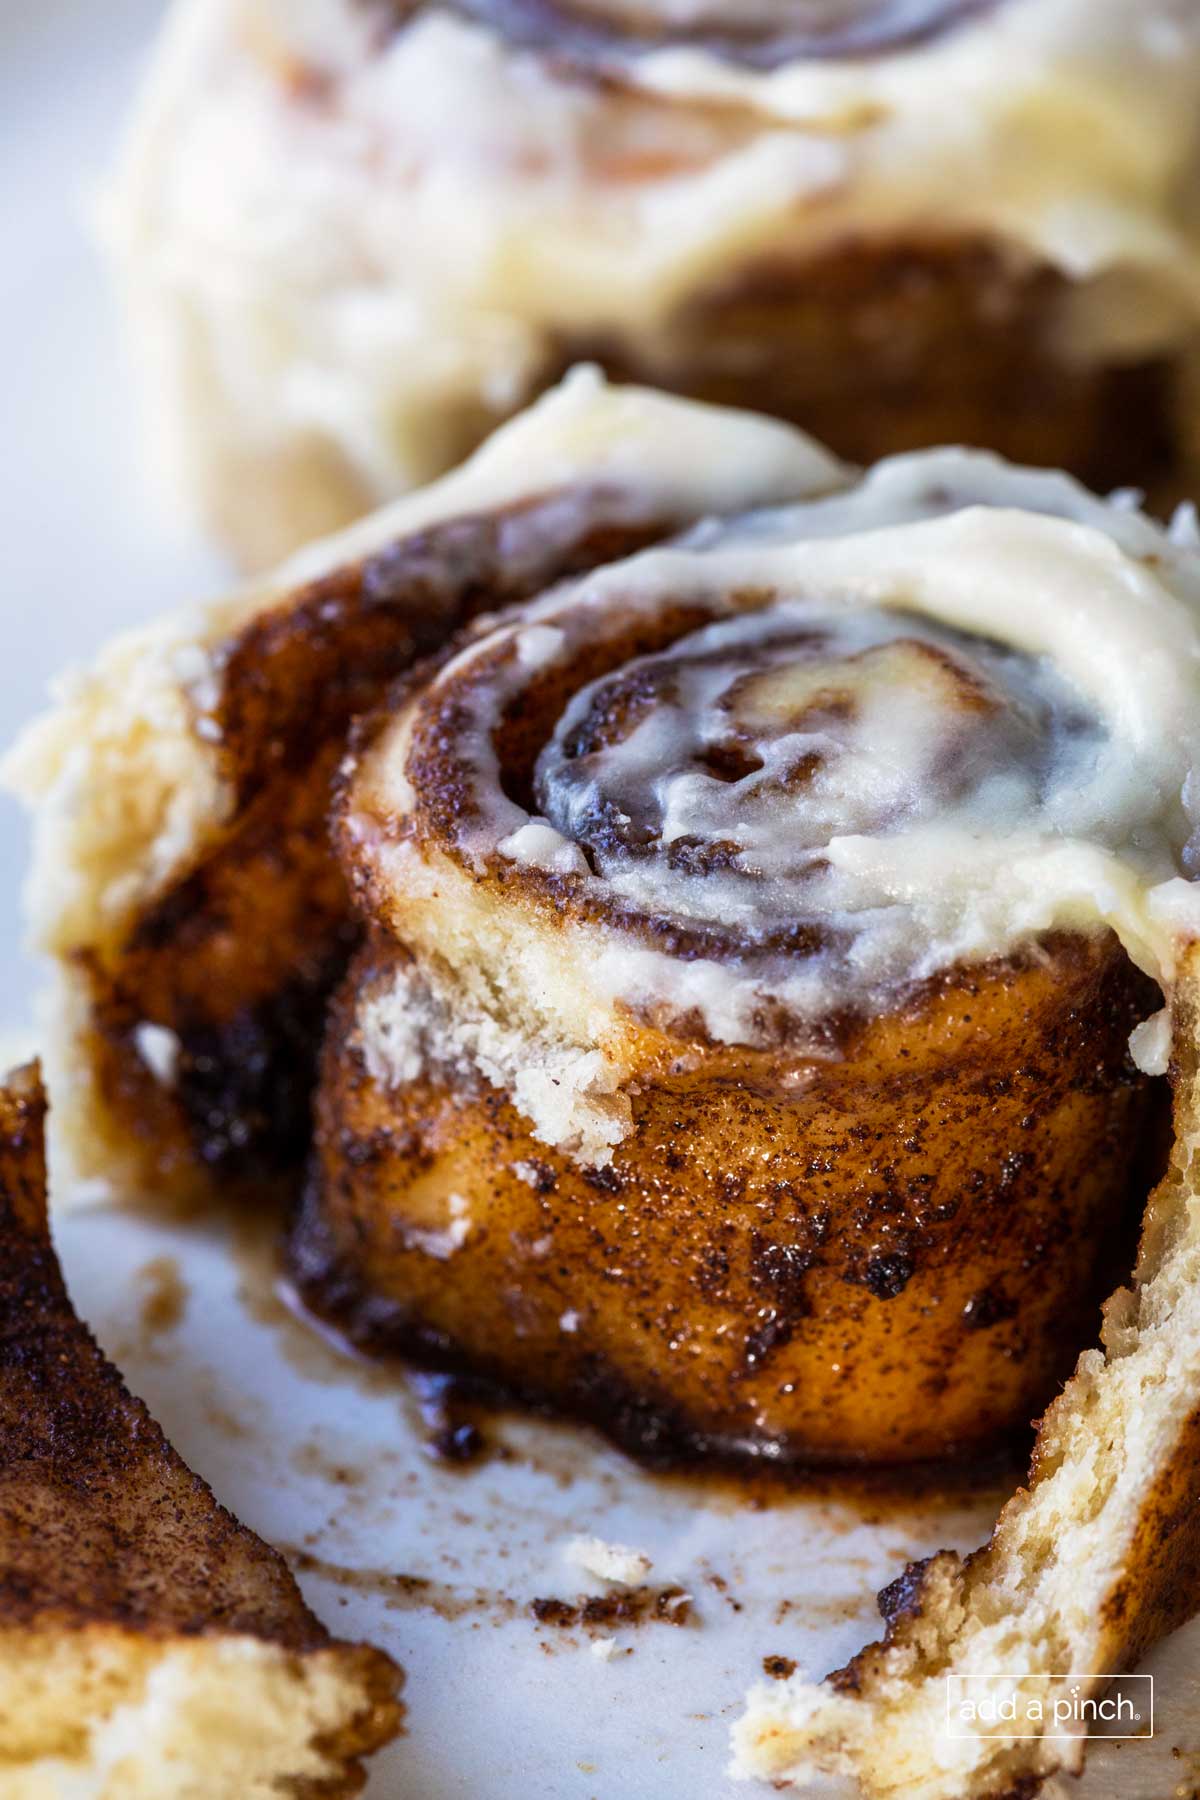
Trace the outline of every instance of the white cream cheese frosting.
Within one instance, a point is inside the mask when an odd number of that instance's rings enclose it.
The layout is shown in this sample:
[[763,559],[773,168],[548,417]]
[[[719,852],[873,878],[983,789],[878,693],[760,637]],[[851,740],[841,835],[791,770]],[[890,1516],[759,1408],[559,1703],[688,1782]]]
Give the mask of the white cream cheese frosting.
[[565,508],[588,505],[597,519],[693,517],[835,488],[847,479],[844,467],[803,434],[781,423],[605,382],[594,368],[578,367],[447,476],[292,556],[268,577],[215,602],[163,618],[113,640],[90,669],[67,674],[54,685],[54,705],[30,726],[0,764],[0,779],[36,812],[35,851],[26,904],[39,947],[52,953],[108,941],[206,849],[231,818],[235,798],[222,768],[219,724],[226,646],[233,635],[269,611],[293,605],[305,587],[441,524],[557,495]]
[[[693,43],[619,55],[619,80],[586,80],[449,5],[417,5],[402,23],[367,0],[178,0],[105,210],[160,415],[162,452],[193,491],[209,480],[259,477],[264,534],[272,529],[261,470],[270,456],[293,458],[293,480],[319,518],[430,478],[538,384],[556,342],[614,333],[653,343],[690,295],[765,257],[810,257],[838,244],[964,234],[1061,271],[1079,286],[1064,354],[1085,359],[1151,355],[1189,340],[1200,312],[1197,217],[1189,196],[1197,165],[1200,18],[1179,0],[993,0],[877,54],[799,57],[761,69]],[[661,7],[667,23],[705,25],[712,7]]]
[[[560,933],[507,940],[488,922],[486,988],[536,991],[542,1019],[528,1062],[566,1053],[544,1021],[604,1046],[614,1005],[647,1018],[698,1014],[715,1040],[760,1042],[765,1007],[787,1011],[791,1044],[827,1055],[817,1026],[839,1009],[871,1010],[954,964],[1009,955],[1055,929],[1115,931],[1133,961],[1170,992],[1180,944],[1200,935],[1200,887],[1194,883],[1200,801],[1200,562],[1186,517],[1172,536],[1121,502],[1100,502],[1067,478],[1012,468],[982,453],[943,451],[892,458],[843,493],[700,528],[678,542],[599,569],[482,630],[409,703],[369,753],[349,827],[395,897],[399,929],[422,946],[435,890],[444,910],[470,912],[472,882],[500,868],[551,875],[583,913],[567,953]],[[706,619],[655,652],[619,664],[575,692],[540,750],[530,809],[500,783],[494,733],[534,678],[682,603]],[[466,773],[468,802],[451,830],[452,854],[427,861],[420,848],[427,801],[413,772],[446,703],[455,708],[455,769]],[[437,960],[462,980],[480,941],[439,926]],[[1134,1034],[1142,1066],[1161,1071],[1168,1053],[1160,1022]],[[638,931],[644,919],[700,938],[683,956]],[[486,1033],[486,995],[471,1030]],[[460,995],[447,1011],[473,1017]],[[704,931],[723,947],[704,954]]]

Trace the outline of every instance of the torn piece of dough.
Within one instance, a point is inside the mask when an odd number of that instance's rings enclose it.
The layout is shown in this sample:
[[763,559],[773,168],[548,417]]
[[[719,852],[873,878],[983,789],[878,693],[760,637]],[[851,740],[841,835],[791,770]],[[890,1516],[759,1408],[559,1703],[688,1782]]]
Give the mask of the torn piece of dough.
[[333,1640],[307,1607],[282,1557],[222,1509],[205,1483],[185,1466],[72,1310],[46,1225],[42,1092],[37,1072],[29,1068],[0,1089],[0,1793],[10,1800],[88,1793],[89,1800],[266,1800],[287,1794],[332,1800],[361,1791],[363,1758],[393,1738],[401,1726],[400,1671],[383,1651]]

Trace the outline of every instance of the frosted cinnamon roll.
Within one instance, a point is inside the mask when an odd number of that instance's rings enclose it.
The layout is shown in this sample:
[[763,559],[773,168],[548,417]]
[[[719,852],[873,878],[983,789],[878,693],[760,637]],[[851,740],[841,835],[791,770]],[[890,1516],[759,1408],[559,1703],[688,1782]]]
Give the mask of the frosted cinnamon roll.
[[578,356],[594,356],[615,375],[786,416],[858,461],[937,441],[981,443],[1024,461],[1067,467],[1095,485],[1159,482],[1189,460],[1188,401],[1200,306],[1195,205],[1200,24],[1178,0],[859,0],[751,5],[612,0],[177,0],[111,190],[107,224],[146,376],[157,451],[193,502],[247,561],[257,563],[444,469]]
[[[1048,1388],[1149,1179],[1155,1084],[1171,1094],[1174,1145],[1147,1205],[1133,1281],[1105,1304],[1100,1349],[1087,1349],[1041,1424],[1029,1477],[976,1557],[939,1556],[884,1594],[889,1632],[822,1686],[797,1678],[759,1690],[737,1732],[737,1772],[782,1783],[851,1775],[867,1796],[1032,1797],[1050,1774],[1080,1768],[1084,1739],[1049,1732],[1051,1683],[1068,1669],[1092,1698],[1196,1605],[1196,1421],[1200,1414],[1197,769],[1200,764],[1200,539],[1190,510],[1167,531],[1064,480],[954,450],[898,458],[828,498],[708,524],[479,624],[367,720],[343,772],[337,838],[369,934],[333,1008],[321,1074],[314,1176],[291,1245],[302,1292],[363,1346],[417,1348],[598,1420],[635,1447],[882,1459],[959,1449],[1023,1417]],[[947,1729],[946,1675],[999,1677],[1025,1701],[1020,1734]]]
[[950,1454],[1027,1420],[1094,1328],[1095,1308],[1147,1190],[1139,1148],[1166,1051],[1158,986],[1170,985],[1178,912],[1200,918],[1187,874],[1197,732],[1200,560],[1133,512],[1095,500],[1068,481],[953,450],[895,459],[834,497],[703,526],[683,541],[608,565],[481,626],[396,694],[365,731],[345,774],[337,837],[369,934],[334,1007],[319,1087],[316,1171],[292,1251],[304,1292],[366,1346],[418,1346],[597,1419],[641,1449],[685,1445],[805,1458],[892,1460]]
[[35,856],[27,904],[33,936],[58,964],[46,1049],[54,1109],[51,1143],[61,1188],[96,1178],[156,1194],[206,1192],[212,1182],[254,1187],[300,1168],[309,1148],[308,1100],[326,1000],[359,935],[325,829],[331,782],[353,713],[375,705],[391,680],[473,614],[530,596],[549,583],[669,534],[704,514],[827,490],[845,478],[836,463],[801,436],[779,425],[604,384],[582,370],[443,481],[294,559],[267,581],[208,607],[158,622],[113,644],[91,671],[64,684],[57,709],[33,728],[7,770],[35,811]]

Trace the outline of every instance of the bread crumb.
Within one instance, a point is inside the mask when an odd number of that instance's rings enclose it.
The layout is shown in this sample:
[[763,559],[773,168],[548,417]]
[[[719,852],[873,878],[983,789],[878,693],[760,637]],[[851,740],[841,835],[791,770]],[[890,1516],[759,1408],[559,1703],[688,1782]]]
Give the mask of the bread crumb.
[[441,1230],[408,1226],[404,1232],[407,1243],[440,1260],[447,1260],[463,1247],[470,1232],[469,1202],[459,1193],[451,1193],[448,1198],[449,1223]]
[[651,1558],[641,1552],[625,1546],[608,1543],[597,1537],[575,1537],[566,1547],[566,1559],[602,1581],[624,1586],[634,1586],[645,1580],[653,1567]]

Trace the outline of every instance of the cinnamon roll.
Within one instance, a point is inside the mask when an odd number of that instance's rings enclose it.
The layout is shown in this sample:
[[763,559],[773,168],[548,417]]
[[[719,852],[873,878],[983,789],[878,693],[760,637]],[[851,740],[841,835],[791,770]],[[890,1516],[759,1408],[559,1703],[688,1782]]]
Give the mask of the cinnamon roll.
[[305,1296],[366,1348],[416,1347],[597,1420],[637,1447],[877,1460],[960,1449],[1026,1416],[1078,1348],[1084,1310],[1146,1189],[1157,1082],[1169,1075],[1174,1144],[1147,1206],[1132,1284],[1107,1300],[1099,1349],[1087,1349],[1041,1424],[1030,1474],[979,1554],[938,1556],[887,1592],[888,1635],[819,1687],[799,1677],[758,1690],[737,1732],[738,1771],[782,1783],[849,1774],[868,1796],[1025,1797],[1084,1758],[1083,1736],[946,1734],[946,1675],[1000,1678],[1043,1706],[1064,1669],[1092,1696],[1194,1608],[1200,1550],[1194,1494],[1200,1391],[1197,781],[1200,752],[1200,534],[1189,508],[1164,532],[1121,500],[1099,502],[1067,479],[952,450],[898,457],[831,496],[709,523],[476,625],[364,722],[342,775],[336,835],[369,934],[333,1008],[321,1073],[314,1172],[290,1251]]
[[480,626],[399,690],[366,726],[344,774],[337,839],[369,933],[334,1007],[320,1080],[315,1170],[291,1254],[309,1301],[367,1347],[418,1347],[600,1420],[633,1445],[871,1461],[947,1455],[1029,1419],[1090,1333],[1134,1204],[1161,1049],[1158,989],[1172,970],[1174,907],[1196,905],[1187,882],[1200,562],[1135,513],[1093,499],[1070,482],[960,451],[897,458],[834,496],[707,525],[678,542],[609,564]]
[[786,416],[856,460],[937,442],[981,443],[1022,461],[1067,467],[1094,485],[1168,481],[1195,452],[1187,421],[1200,305],[1195,209],[1200,23],[1181,0],[811,0],[744,6],[703,0],[362,0],[178,0],[109,194],[108,233],[144,367],[159,460],[244,560],[256,564],[443,470],[580,355],[599,359],[613,375]]
[[827,490],[844,478],[836,462],[783,426],[604,384],[581,370],[448,478],[300,557],[251,590],[120,639],[89,673],[66,684],[56,710],[18,747],[7,774],[35,808],[35,855],[27,905],[35,941],[55,958],[59,975],[46,1022],[54,1163],[64,1189],[95,1179],[161,1196],[205,1194],[213,1182],[249,1189],[294,1173],[307,1155],[309,1093],[327,998],[359,936],[326,828],[330,781],[353,713],[375,705],[391,680],[476,612],[535,594],[543,586],[667,535],[703,515]]
[[[943,1736],[946,1675],[1007,1670],[1037,1695],[1065,1668],[1091,1692],[1191,1609],[1200,1554],[1194,1506],[1200,1347],[1200,1022],[1200,531],[1188,507],[1167,528],[1068,479],[961,450],[905,454],[856,477],[785,426],[620,389],[583,374],[506,429],[460,472],[295,563],[265,588],[117,645],[19,752],[16,774],[39,808],[33,907],[70,996],[54,1036],[56,1086],[89,1167],[176,1185],[312,1165],[290,1238],[291,1267],[307,1301],[366,1349],[407,1348],[591,1419],[638,1450],[884,1462],[965,1450],[1027,1418],[1070,1364],[1151,1186],[1134,1273],[1042,1422],[1029,1477],[976,1557],[939,1556],[890,1593],[888,1634],[822,1687],[794,1679],[755,1696],[738,1733],[739,1769],[779,1781],[851,1773],[871,1796],[1033,1795],[1051,1772],[1079,1767],[1081,1740]],[[311,1060],[325,1031],[314,1132],[307,1113]],[[326,788],[336,763],[335,860],[325,841]],[[1174,1142],[1158,1149],[1164,1096]]]

